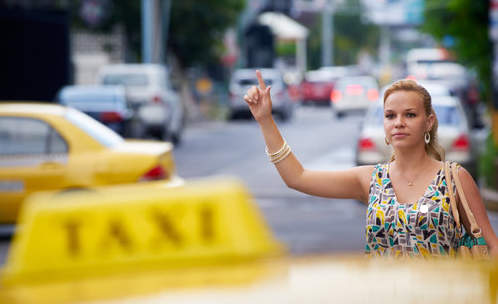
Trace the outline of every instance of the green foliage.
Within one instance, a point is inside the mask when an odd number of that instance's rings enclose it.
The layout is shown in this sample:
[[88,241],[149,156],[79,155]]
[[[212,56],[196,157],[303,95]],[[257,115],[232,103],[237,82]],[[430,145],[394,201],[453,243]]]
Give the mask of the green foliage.
[[240,12],[245,6],[245,0],[182,0],[180,1],[172,1],[172,6],[170,30],[169,45],[171,49],[180,61],[182,65],[187,66],[202,62],[207,63],[212,63],[217,61],[223,49],[223,37],[227,28],[231,26],[235,25]]
[[276,55],[279,56],[283,56],[294,57],[297,51],[296,44],[295,42],[278,42],[276,45]]
[[[334,56],[333,61],[335,65],[345,65],[356,64],[358,55],[362,50],[372,54],[376,52],[380,35],[380,30],[378,26],[367,22],[362,18],[363,12],[363,8],[359,0],[347,0],[343,6],[337,7],[334,16]],[[322,23],[321,18],[317,18],[310,30],[310,36],[308,41],[309,67],[315,69],[321,66],[321,29]]]
[[440,41],[446,36],[452,36],[455,42],[454,45],[449,47],[456,55],[458,61],[464,65],[475,69],[484,89],[484,96],[490,96],[491,89],[492,45],[488,37],[489,17],[488,19],[489,0],[426,0],[424,16],[425,20],[422,30]]

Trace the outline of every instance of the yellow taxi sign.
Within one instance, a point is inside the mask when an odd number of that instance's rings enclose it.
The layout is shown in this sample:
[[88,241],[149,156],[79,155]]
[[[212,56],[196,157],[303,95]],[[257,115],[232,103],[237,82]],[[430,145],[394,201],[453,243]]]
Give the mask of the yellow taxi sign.
[[282,246],[274,239],[245,187],[238,181],[227,179],[213,179],[201,181],[192,181],[181,187],[171,188],[145,184],[109,187],[71,193],[42,193],[31,196],[27,201],[19,219],[20,226],[13,240],[2,278],[3,283],[52,278],[74,277],[107,273],[130,268],[182,267],[244,260],[278,255],[283,252]]

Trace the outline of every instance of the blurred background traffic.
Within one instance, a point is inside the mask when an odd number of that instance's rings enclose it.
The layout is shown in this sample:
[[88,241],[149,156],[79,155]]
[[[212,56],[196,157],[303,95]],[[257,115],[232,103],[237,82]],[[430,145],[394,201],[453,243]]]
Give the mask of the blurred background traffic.
[[[489,209],[496,210],[498,183],[495,172],[498,165],[498,115],[496,43],[498,39],[498,1],[444,0],[136,0],[0,0],[0,221],[6,226],[14,226],[23,201],[28,195],[41,190],[75,191],[97,186],[158,181],[181,185],[190,179],[221,175],[233,175],[245,181],[277,237],[286,243],[293,254],[343,252],[362,252],[364,240],[364,206],[356,202],[323,200],[302,195],[286,188],[264,156],[264,143],[243,99],[246,90],[256,83],[254,70],[260,69],[266,82],[271,85],[274,111],[293,150],[307,167],[332,170],[387,161],[391,152],[383,142],[382,115],[382,96],[386,85],[400,78],[411,78],[425,86],[431,94],[440,125],[440,140],[446,149],[448,159],[463,164],[477,180]],[[498,216],[491,212],[493,225],[498,225]]]

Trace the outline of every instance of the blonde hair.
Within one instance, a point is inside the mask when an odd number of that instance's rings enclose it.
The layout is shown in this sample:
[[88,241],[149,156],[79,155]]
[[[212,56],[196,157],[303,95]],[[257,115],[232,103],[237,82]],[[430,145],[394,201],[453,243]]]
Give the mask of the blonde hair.
[[[384,95],[383,101],[384,105],[387,98],[393,93],[399,91],[414,92],[418,94],[422,97],[425,113],[427,117],[431,114],[433,114],[435,118],[434,124],[429,132],[430,136],[430,142],[425,145],[425,151],[432,157],[439,161],[445,161],[445,151],[443,147],[438,143],[437,132],[438,126],[438,122],[437,117],[434,110],[432,106],[431,97],[427,90],[423,87],[412,80],[407,79],[403,79],[395,82],[389,86]],[[395,159],[394,152],[391,157],[391,161]]]

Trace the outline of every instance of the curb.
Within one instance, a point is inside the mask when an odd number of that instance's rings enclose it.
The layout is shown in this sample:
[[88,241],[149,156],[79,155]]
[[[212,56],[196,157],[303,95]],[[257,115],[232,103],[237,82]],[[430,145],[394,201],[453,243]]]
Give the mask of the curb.
[[486,208],[488,210],[498,212],[498,191],[493,189],[487,188],[481,188],[480,191],[482,197]]

